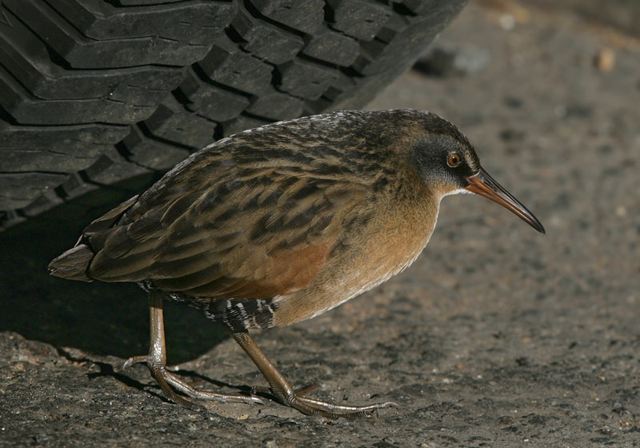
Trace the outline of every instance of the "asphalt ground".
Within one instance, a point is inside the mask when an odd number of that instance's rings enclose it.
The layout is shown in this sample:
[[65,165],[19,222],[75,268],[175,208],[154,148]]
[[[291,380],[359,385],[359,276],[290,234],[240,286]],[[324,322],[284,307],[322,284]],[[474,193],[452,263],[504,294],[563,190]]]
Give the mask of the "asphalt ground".
[[[134,286],[77,284],[49,278],[44,271],[49,259],[74,242],[74,234],[89,219],[68,209],[50,213],[46,226],[33,223],[8,231],[0,238],[3,249],[0,265],[0,446],[162,446],[365,447],[631,447],[640,446],[640,201],[637,173],[640,165],[640,45],[636,40],[588,24],[567,13],[549,14],[495,1],[491,9],[471,4],[435,45],[480,60],[456,62],[472,69],[445,70],[441,77],[410,71],[379,95],[369,108],[415,108],[435,111],[459,125],[476,147],[485,168],[534,211],[547,228],[547,236],[539,235],[512,215],[482,198],[465,195],[445,198],[431,245],[412,267],[380,287],[314,320],[257,335],[256,340],[295,384],[319,383],[318,397],[348,403],[395,400],[401,407],[379,412],[378,417],[332,421],[305,416],[271,401],[264,405],[209,404],[209,412],[192,411],[166,401],[143,366],[119,373],[115,368],[128,356],[146,352],[148,326],[145,296]],[[172,303],[167,310],[170,361],[180,363],[185,378],[199,386],[234,392],[246,385],[263,384],[263,379],[236,344],[197,312]]]

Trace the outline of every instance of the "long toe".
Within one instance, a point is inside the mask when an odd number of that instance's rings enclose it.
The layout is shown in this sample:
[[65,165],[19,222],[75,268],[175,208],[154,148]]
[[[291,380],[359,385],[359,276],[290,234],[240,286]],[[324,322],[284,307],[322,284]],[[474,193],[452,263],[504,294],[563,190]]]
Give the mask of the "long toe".
[[175,375],[165,371],[164,376],[165,381],[178,391],[193,399],[206,400],[213,400],[221,402],[252,403],[264,404],[262,399],[254,395],[228,394],[223,394],[211,391],[197,389],[187,383]]
[[[271,387],[256,385],[258,386],[251,386],[251,395],[259,395],[273,399],[274,398],[279,401],[284,401],[277,398],[277,394],[273,390]],[[306,396],[314,392],[319,389],[320,385],[316,383],[313,383],[299,388],[294,391],[296,396],[301,397]]]
[[127,369],[136,364],[141,364],[139,363],[147,364],[149,361],[149,356],[147,355],[137,355],[139,356],[134,356],[130,357],[117,369],[122,371]]
[[370,417],[376,414],[379,409],[394,407],[398,407],[398,404],[394,402],[389,402],[375,403],[370,405],[356,406],[339,405],[295,394],[287,404],[305,414],[310,415],[319,415],[328,418],[334,419],[343,417],[347,418],[366,417]]

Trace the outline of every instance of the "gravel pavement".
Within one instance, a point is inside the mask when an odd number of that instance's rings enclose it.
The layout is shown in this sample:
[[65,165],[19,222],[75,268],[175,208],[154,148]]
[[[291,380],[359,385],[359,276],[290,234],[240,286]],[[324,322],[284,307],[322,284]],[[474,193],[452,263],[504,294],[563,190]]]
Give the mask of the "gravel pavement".
[[[380,287],[314,320],[257,335],[257,341],[295,384],[320,383],[319,397],[349,403],[395,400],[402,405],[371,418],[331,421],[308,417],[272,402],[262,405],[210,405],[210,412],[192,411],[165,401],[143,366],[119,373],[115,368],[127,356],[144,353],[147,342],[147,316],[145,296],[134,286],[77,284],[49,278],[44,271],[48,260],[73,242],[76,232],[90,217],[75,217],[73,207],[51,212],[46,230],[31,223],[8,231],[0,239],[0,446],[134,446],[381,447],[640,447],[640,167],[640,43],[591,26],[569,15],[552,15],[492,1],[493,9],[471,4],[435,44],[465,58],[479,51],[484,58],[435,77],[412,71],[400,78],[371,104],[371,108],[409,107],[436,111],[457,124],[474,143],[486,169],[534,211],[548,229],[546,237],[538,234],[512,215],[482,198],[465,195],[445,198],[435,234],[425,253],[410,269]],[[264,381],[240,349],[199,313],[171,303],[167,311],[170,360],[179,363],[186,378],[197,385],[231,390]]]

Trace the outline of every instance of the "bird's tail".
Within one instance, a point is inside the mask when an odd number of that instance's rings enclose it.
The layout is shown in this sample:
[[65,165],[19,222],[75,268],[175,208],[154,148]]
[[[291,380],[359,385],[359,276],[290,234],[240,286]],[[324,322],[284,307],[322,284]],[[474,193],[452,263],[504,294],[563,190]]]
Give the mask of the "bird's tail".
[[50,275],[57,277],[73,280],[91,282],[92,280],[87,274],[87,270],[94,254],[90,247],[81,243],[66,251],[51,261],[48,266],[48,271]]

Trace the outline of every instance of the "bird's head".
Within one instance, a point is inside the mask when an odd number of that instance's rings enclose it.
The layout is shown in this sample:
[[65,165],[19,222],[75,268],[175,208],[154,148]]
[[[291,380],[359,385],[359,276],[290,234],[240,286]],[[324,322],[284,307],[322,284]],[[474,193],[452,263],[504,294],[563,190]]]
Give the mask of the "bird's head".
[[432,113],[421,113],[421,119],[417,120],[420,124],[411,152],[411,156],[421,178],[432,191],[441,197],[451,194],[469,192],[483,196],[499,204],[512,212],[530,225],[539,232],[545,233],[544,228],[538,219],[518,200],[487,173],[482,167],[474,148],[466,138],[454,125]]

